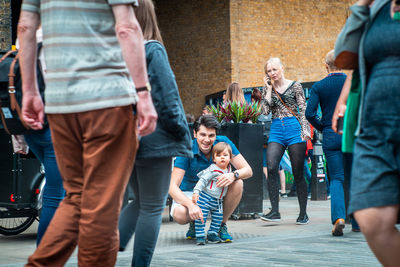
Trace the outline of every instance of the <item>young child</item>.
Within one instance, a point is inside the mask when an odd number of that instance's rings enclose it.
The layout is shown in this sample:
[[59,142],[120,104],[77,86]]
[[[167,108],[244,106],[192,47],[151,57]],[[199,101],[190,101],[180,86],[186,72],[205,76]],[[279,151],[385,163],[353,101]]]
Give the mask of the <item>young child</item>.
[[227,187],[216,187],[217,178],[222,174],[230,172],[230,161],[232,158],[232,149],[230,145],[224,142],[219,142],[212,148],[212,157],[215,164],[211,164],[208,168],[198,173],[199,180],[194,188],[193,193],[192,201],[198,204],[202,211],[203,215],[203,220],[195,220],[196,242],[199,245],[205,245],[206,240],[205,237],[205,224],[209,212],[211,212],[212,221],[207,235],[207,239],[209,243],[219,243],[221,240],[218,234],[222,221],[223,215],[223,209],[222,200],[227,191]]

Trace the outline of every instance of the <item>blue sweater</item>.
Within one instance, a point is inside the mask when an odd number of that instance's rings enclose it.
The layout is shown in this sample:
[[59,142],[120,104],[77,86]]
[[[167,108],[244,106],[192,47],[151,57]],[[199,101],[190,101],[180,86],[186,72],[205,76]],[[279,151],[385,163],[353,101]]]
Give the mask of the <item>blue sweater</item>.
[[[337,101],[340,95],[346,76],[344,73],[331,73],[326,77],[312,86],[309,99],[307,105],[305,115],[307,119],[314,127],[316,129],[320,131],[327,127],[331,127],[332,123],[331,122]],[[322,119],[317,114],[319,104],[322,112]]]

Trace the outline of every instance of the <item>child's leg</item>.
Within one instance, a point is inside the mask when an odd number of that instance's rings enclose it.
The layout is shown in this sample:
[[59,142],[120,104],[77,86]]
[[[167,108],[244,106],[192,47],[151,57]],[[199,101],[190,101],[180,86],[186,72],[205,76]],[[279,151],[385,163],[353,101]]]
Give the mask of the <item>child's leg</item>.
[[201,192],[197,203],[198,205],[201,209],[202,210],[204,223],[201,222],[201,220],[195,220],[195,227],[196,237],[205,237],[205,226],[207,217],[211,207],[207,201],[202,194]]
[[222,200],[217,201],[216,199],[213,206],[214,207],[210,210],[211,214],[211,219],[212,219],[209,230],[208,229],[208,234],[213,233],[217,234],[218,236],[219,229],[220,229],[223,217],[223,212],[221,207],[220,209],[219,206],[222,207]]

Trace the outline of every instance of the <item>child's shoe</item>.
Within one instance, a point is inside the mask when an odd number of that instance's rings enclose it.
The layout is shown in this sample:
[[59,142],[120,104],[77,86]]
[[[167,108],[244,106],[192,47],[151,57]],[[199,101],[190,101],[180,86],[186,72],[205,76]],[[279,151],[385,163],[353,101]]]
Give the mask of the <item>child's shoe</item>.
[[197,237],[196,240],[196,244],[199,245],[205,245],[206,241],[205,237],[204,236],[202,237]]
[[221,238],[215,233],[209,233],[207,236],[208,243],[218,243],[222,242]]

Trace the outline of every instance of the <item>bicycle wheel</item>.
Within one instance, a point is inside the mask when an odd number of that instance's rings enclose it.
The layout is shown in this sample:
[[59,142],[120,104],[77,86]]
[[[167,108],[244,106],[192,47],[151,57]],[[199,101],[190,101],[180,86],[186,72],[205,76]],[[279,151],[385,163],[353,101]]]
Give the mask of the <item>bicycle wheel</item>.
[[8,236],[12,235],[16,235],[24,231],[29,228],[36,218],[36,216],[32,216],[30,217],[26,217],[6,218],[0,218],[0,234]]

